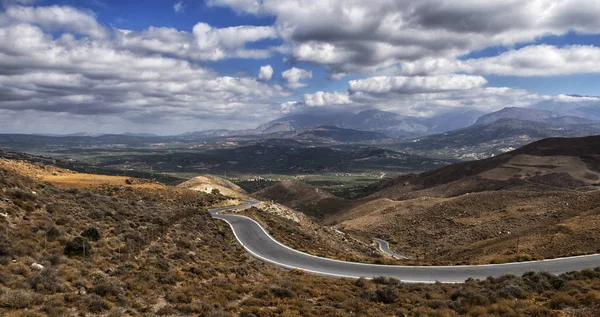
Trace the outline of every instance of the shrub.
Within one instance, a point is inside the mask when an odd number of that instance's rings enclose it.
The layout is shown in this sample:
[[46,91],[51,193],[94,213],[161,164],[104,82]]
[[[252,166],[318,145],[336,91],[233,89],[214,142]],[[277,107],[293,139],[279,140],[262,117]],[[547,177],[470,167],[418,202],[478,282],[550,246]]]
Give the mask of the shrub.
[[384,286],[386,287],[379,288],[375,291],[376,301],[388,304],[395,302],[398,297],[398,292],[396,288],[392,286]]
[[14,189],[9,189],[6,193],[10,198],[25,201],[35,201],[36,197],[35,195],[28,191],[23,190],[16,188],[12,188]]
[[579,304],[578,300],[571,296],[567,294],[561,293],[557,293],[548,301],[547,306],[552,309],[559,310],[568,307],[577,307]]
[[53,241],[60,236],[61,233],[60,232],[55,226],[53,226],[47,230],[46,235],[47,239],[51,241]]
[[54,293],[58,292],[62,292],[65,288],[58,276],[57,272],[53,269],[45,269],[32,275],[28,278],[28,282],[31,288],[37,292],[50,292]]
[[293,293],[288,289],[284,288],[272,287],[271,289],[270,287],[270,291],[275,297],[282,298],[289,298],[293,297]]
[[88,311],[92,312],[97,314],[102,312],[111,308],[111,306],[103,299],[99,296],[94,294],[89,294],[85,299],[85,303],[87,307]]
[[88,228],[81,233],[81,236],[86,238],[92,241],[96,241],[100,240],[101,236],[99,231],[97,228],[91,227],[89,228]]
[[85,238],[81,237],[76,237],[69,241],[66,245],[64,251],[65,255],[70,256],[87,255],[91,253],[91,248],[92,248],[88,241]]
[[9,289],[4,294],[0,296],[0,306],[15,309],[22,309],[29,308],[35,305],[40,304],[42,300],[40,296],[30,291],[22,290],[13,290]]
[[215,188],[214,187],[211,191],[211,194],[215,195],[219,195],[221,194],[219,189]]
[[398,285],[402,282],[396,278],[392,277],[379,276],[372,279],[372,280],[375,284],[392,285]]
[[354,282],[354,285],[358,287],[363,288],[366,286],[367,282],[368,281],[364,278],[362,277],[358,279]]

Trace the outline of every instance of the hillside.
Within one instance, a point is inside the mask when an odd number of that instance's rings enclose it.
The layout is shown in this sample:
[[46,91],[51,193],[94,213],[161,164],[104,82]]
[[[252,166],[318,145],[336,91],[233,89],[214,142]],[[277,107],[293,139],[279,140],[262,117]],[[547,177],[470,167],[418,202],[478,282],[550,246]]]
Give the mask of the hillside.
[[454,164],[420,174],[411,174],[373,184],[363,193],[366,197],[342,211],[329,215],[322,222],[350,233],[367,237],[381,237],[393,242],[402,253],[438,261],[474,261],[486,263],[508,259],[516,253],[524,253],[530,258],[543,258],[582,252],[596,252],[600,241],[597,229],[600,219],[600,136],[580,138],[552,138],[539,141],[500,156],[484,160]]
[[177,187],[189,189],[202,192],[209,194],[214,190],[218,190],[220,194],[231,197],[238,198],[247,198],[248,196],[246,192],[242,188],[231,182],[227,180],[211,175],[201,175],[193,178],[178,185]]
[[[239,244],[225,223],[213,219],[203,210],[221,201],[224,197],[173,187],[137,188],[130,184],[93,186],[76,188],[62,188],[19,174],[24,171],[53,170],[52,166],[31,166],[25,168],[19,163],[3,160],[7,165],[0,168],[0,315],[9,317],[26,316],[263,316],[291,315],[318,316],[387,316],[405,314],[458,316],[468,314],[493,313],[499,309],[513,311],[517,314],[535,314],[549,316],[575,309],[583,314],[593,315],[600,310],[594,296],[600,284],[600,271],[588,270],[581,273],[570,273],[557,277],[545,274],[527,274],[522,277],[505,277],[461,284],[405,285],[393,279],[354,280],[322,277],[297,271],[285,271],[252,258]],[[337,234],[330,242],[347,240],[346,236],[333,230],[313,227],[317,235],[313,239],[327,239],[322,234]],[[304,235],[314,231],[290,226],[291,232]],[[368,252],[368,248],[358,242],[354,252]],[[519,288],[519,294],[503,291]],[[475,300],[467,294],[483,294]],[[280,225],[265,219],[272,226]],[[337,243],[328,243],[327,250]]]
[[314,128],[300,130],[297,134],[295,134],[290,138],[302,140],[304,139],[313,140],[332,141],[339,142],[357,142],[384,139],[388,137],[381,133],[363,131],[352,129],[346,129],[333,126],[322,126]]
[[265,133],[294,131],[321,126],[332,126],[349,129],[382,133],[394,137],[416,135],[420,135],[443,132],[465,127],[471,125],[481,113],[474,111],[458,111],[450,113],[445,113],[429,118],[423,118],[401,115],[392,112],[370,109],[355,113],[350,112],[314,113],[308,113],[288,115],[261,125],[256,129]]
[[544,110],[526,108],[508,107],[499,111],[481,116],[475,123],[476,125],[483,124],[489,124],[502,119],[518,119],[518,120],[535,122],[544,123],[552,125],[586,124],[592,124],[594,121],[574,116],[563,116],[555,112]]
[[412,141],[399,144],[397,150],[422,155],[426,154],[438,156],[467,160],[487,158],[501,154],[541,139],[553,137],[579,137],[600,134],[600,124],[568,124],[569,118],[565,118],[566,124],[552,125],[546,123],[507,118],[502,118],[498,120],[484,124],[477,124],[469,127],[448,132],[419,138]]
[[293,209],[300,211],[314,219],[320,219],[345,207],[352,202],[341,199],[323,190],[305,183],[297,181],[282,181],[254,193],[253,196],[259,199],[267,201],[273,201]]
[[550,138],[535,142],[513,151],[492,158],[475,161],[454,164],[420,174],[411,174],[373,184],[364,191],[363,196],[386,197],[391,198],[429,196],[441,197],[454,196],[471,192],[541,185],[567,189],[576,189],[580,187],[599,185],[600,145],[600,136],[580,138]]

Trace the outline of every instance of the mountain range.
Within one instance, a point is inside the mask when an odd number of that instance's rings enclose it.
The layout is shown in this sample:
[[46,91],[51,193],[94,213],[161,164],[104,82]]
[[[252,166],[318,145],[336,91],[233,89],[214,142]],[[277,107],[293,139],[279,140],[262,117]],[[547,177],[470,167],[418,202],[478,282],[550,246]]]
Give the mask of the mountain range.
[[322,114],[306,113],[289,115],[269,122],[259,126],[256,130],[262,133],[269,133],[287,131],[294,131],[302,129],[320,126],[335,126],[350,129],[382,133],[392,137],[409,136],[429,134],[448,131],[471,125],[483,114],[475,110],[442,114],[431,118],[421,118],[401,115],[391,112],[372,109],[370,110],[365,110],[355,114],[351,112],[338,112]]

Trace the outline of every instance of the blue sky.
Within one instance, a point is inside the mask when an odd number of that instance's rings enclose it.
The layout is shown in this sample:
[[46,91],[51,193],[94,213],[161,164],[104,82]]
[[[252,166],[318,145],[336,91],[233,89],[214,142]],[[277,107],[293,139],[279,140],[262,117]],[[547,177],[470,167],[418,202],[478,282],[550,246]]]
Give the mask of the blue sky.
[[435,0],[413,1],[375,0],[368,3],[330,0],[275,0],[139,1],[87,0],[83,1],[3,0],[0,12],[0,66],[8,71],[0,72],[0,132],[30,132],[32,125],[40,132],[66,133],[86,130],[90,132],[127,131],[169,134],[218,128],[252,128],[266,121],[295,112],[332,108],[356,111],[373,108],[408,115],[424,117],[471,108],[485,112],[495,111],[507,106],[535,107],[556,103],[567,109],[599,104],[597,98],[575,98],[566,95],[600,96],[600,3],[582,0],[541,1],[493,0],[484,3]]

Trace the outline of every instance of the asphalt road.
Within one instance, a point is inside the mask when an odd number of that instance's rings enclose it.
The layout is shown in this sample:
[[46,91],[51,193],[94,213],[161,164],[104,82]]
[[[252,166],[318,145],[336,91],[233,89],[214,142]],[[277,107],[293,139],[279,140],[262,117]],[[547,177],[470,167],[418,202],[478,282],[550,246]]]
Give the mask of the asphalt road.
[[378,245],[380,250],[390,256],[397,259],[407,259],[409,258],[405,256],[395,252],[390,249],[389,244],[388,242],[382,239],[375,238],[373,239]]
[[500,276],[508,274],[521,275],[530,271],[544,271],[555,274],[592,268],[600,267],[600,254],[538,261],[489,265],[455,266],[398,266],[369,264],[349,262],[327,259],[314,256],[294,250],[280,243],[273,238],[255,221],[247,217],[235,215],[217,214],[223,211],[245,208],[261,204],[260,202],[247,201],[244,205],[209,210],[214,218],[221,219],[229,223],[237,239],[248,252],[257,258],[290,269],[298,269],[317,274],[340,277],[357,278],[361,277],[370,278],[381,276],[395,277],[404,282],[415,283],[433,283],[437,281],[447,283],[454,283],[463,282],[469,278],[484,279],[490,276]]

